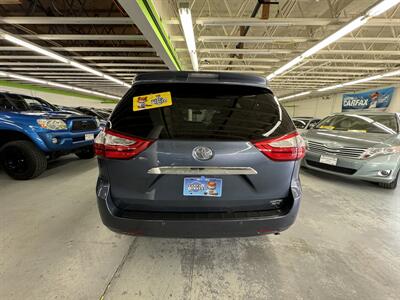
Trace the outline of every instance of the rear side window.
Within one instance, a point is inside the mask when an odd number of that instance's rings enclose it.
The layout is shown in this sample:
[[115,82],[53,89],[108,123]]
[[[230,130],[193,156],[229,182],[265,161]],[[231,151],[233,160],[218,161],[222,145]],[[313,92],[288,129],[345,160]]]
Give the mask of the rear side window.
[[[268,90],[263,88],[234,85],[202,84],[174,83],[166,83],[162,84],[144,84],[134,86],[124,97],[114,111],[110,118],[112,129],[133,136],[149,139],[226,140],[257,140],[284,135],[295,130],[294,126],[284,109],[279,107],[273,96]],[[170,91],[173,105],[165,107],[133,111],[133,98],[139,96]],[[279,124],[281,114],[282,120]]]

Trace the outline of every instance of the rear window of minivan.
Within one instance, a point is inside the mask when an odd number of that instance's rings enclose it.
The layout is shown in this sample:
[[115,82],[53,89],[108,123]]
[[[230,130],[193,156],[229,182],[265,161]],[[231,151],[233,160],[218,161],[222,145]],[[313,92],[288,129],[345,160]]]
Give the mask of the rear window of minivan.
[[[276,137],[295,131],[294,126],[284,108],[280,107],[269,90],[265,88],[227,84],[172,83],[154,83],[150,84],[138,84],[132,87],[117,106],[110,118],[111,126],[113,130],[129,135],[147,139],[225,140],[257,140]],[[139,96],[170,91],[173,105],[164,107],[133,111],[133,98]]]

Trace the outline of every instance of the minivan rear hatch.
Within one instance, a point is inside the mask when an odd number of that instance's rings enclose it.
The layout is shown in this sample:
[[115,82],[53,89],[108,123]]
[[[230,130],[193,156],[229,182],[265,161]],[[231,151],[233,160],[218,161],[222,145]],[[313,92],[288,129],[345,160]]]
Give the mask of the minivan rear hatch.
[[177,83],[138,83],[132,87],[115,109],[105,132],[96,140],[96,150],[100,157],[100,164],[106,171],[110,186],[111,197],[119,208],[127,210],[146,211],[201,212],[220,211],[250,211],[274,209],[285,204],[286,199],[290,198],[290,185],[296,162],[303,154],[299,138],[290,119],[285,111],[267,88],[233,84]]

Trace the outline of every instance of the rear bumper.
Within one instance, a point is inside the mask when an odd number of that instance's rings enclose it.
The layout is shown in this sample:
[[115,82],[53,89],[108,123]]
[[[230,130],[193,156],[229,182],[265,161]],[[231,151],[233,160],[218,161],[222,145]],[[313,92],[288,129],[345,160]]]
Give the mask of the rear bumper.
[[172,213],[130,212],[124,211],[115,206],[111,198],[109,191],[109,185],[99,178],[97,185],[97,199],[100,215],[104,225],[113,231],[124,234],[163,237],[198,238],[233,237],[264,235],[262,234],[277,233],[283,231],[290,227],[294,222],[298,213],[301,194],[300,182],[297,180],[292,183],[292,189],[291,193],[293,200],[291,207],[283,211],[277,210],[253,213],[233,213],[228,216],[226,214],[208,213]]

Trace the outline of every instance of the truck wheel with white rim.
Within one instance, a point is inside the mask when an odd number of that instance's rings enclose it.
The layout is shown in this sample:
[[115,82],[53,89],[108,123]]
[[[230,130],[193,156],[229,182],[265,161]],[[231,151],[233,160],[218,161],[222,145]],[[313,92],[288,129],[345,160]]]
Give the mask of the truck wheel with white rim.
[[7,143],[1,148],[0,157],[1,164],[6,173],[11,177],[18,180],[26,180],[34,178],[38,176],[46,170],[47,166],[47,159],[44,153],[33,144],[32,142],[28,141],[21,140],[19,141],[12,141]]

